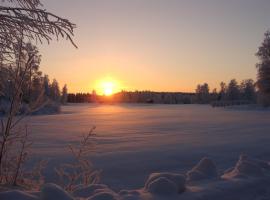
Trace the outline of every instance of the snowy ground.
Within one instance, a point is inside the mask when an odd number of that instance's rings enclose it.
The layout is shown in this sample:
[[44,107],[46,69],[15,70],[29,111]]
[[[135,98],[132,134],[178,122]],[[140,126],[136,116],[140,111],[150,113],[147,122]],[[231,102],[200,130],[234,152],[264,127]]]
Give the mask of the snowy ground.
[[[87,132],[93,125],[97,126],[94,139],[96,144],[95,149],[96,153],[91,157],[96,167],[103,170],[101,181],[117,191],[121,189],[131,189],[143,187],[145,181],[150,173],[164,171],[183,173],[192,168],[202,157],[207,156],[216,161],[219,170],[223,170],[234,165],[241,153],[270,161],[270,122],[270,112],[259,110],[212,108],[207,105],[135,105],[128,104],[110,105],[76,104],[62,107],[63,113],[58,115],[34,116],[27,120],[35,142],[34,151],[38,158],[44,157],[50,159],[49,168],[62,161],[69,160],[69,154],[65,145],[78,141],[80,135]],[[45,172],[49,182],[55,178],[53,170]]]

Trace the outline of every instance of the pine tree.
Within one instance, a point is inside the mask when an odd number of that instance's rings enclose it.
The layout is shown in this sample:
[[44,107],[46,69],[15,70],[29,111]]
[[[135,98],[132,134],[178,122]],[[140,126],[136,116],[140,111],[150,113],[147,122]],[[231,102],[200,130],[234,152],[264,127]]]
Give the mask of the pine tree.
[[62,104],[66,104],[67,103],[68,95],[68,91],[66,83],[62,89],[61,100],[61,101]]
[[258,56],[259,62],[256,66],[258,71],[257,74],[257,86],[259,91],[260,97],[260,102],[265,106],[269,106],[270,104],[270,31],[267,31],[264,36],[265,36],[264,40],[258,50],[256,54],[257,58]]
[[251,79],[245,79],[247,80],[243,80],[240,85],[241,91],[241,98],[245,100],[247,100],[251,102],[255,102],[256,100],[256,93],[254,81]]
[[211,95],[211,99],[212,101],[216,101],[218,99],[218,95],[219,96],[216,88],[215,87],[212,91]]
[[48,75],[45,75],[43,79],[44,94],[46,97],[50,97],[50,81]]
[[56,102],[60,102],[61,95],[60,92],[59,85],[56,79],[55,78],[50,86],[50,96],[51,100],[55,101]]
[[238,84],[236,80],[234,79],[233,79],[229,82],[227,90],[227,96],[228,100],[232,101],[237,100],[239,100],[240,96],[240,92]]
[[196,98],[198,103],[203,103],[201,104],[209,103],[210,100],[209,87],[207,83],[205,83],[201,85],[200,84],[197,86],[196,93]]

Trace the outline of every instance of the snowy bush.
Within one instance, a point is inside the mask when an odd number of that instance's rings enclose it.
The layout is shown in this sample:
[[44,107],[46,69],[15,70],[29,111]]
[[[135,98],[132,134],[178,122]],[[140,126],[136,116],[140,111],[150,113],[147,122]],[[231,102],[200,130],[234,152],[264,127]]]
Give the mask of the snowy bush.
[[216,178],[218,175],[217,168],[214,162],[210,159],[206,157],[202,159],[201,159],[199,163],[189,171],[188,170],[187,176],[187,180],[190,181],[195,181],[212,178]]
[[36,115],[52,114],[60,113],[61,109],[61,107],[60,103],[52,101],[49,101],[47,102],[42,106],[35,110],[36,111],[31,112],[31,114]]
[[[58,102],[56,102],[49,100],[41,105],[40,105],[33,109],[28,105],[30,104],[22,103],[21,104],[18,110],[17,115],[30,115],[28,114],[37,115],[42,115],[55,114],[60,113],[61,109],[61,104]],[[8,112],[10,108],[10,102],[5,100],[0,100],[0,115],[6,115]]]
[[78,189],[78,185],[89,186],[89,185],[98,183],[100,179],[100,171],[93,168],[93,164],[91,162],[87,157],[92,150],[93,144],[91,138],[92,138],[95,127],[92,127],[88,133],[82,136],[82,138],[79,144],[77,145],[70,145],[68,146],[71,154],[73,156],[74,162],[70,163],[63,163],[58,167],[54,169],[59,177],[60,181],[61,184],[64,189],[70,192],[74,191]]

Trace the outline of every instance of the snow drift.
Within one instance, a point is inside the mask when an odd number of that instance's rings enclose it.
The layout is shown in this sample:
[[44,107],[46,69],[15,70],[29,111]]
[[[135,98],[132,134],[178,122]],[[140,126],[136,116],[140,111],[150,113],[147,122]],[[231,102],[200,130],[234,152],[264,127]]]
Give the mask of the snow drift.
[[270,199],[270,164],[266,161],[250,158],[244,155],[241,155],[235,166],[227,170],[223,174],[219,174],[217,167],[213,161],[208,158],[204,158],[185,175],[181,174],[165,172],[159,173],[153,173],[149,175],[144,187],[136,190],[122,190],[118,192],[114,191],[107,186],[102,184],[94,184],[87,186],[79,186],[70,194],[65,191],[58,185],[50,183],[44,185],[41,189],[41,191],[27,191],[11,190],[0,192],[0,200],[72,200],[76,199],[87,200],[147,200],[151,199],[166,200],[168,199],[173,200],[203,200],[220,199],[224,200],[228,199],[233,200],[254,200]]
[[190,181],[196,181],[206,179],[217,178],[218,174],[216,164],[210,159],[206,157],[205,157],[193,168],[189,171],[188,170],[187,176],[187,180]]
[[165,172],[166,173],[154,173],[150,175],[145,184],[145,187],[146,191],[147,191],[154,194],[174,194],[181,193],[185,191],[185,183],[186,181],[185,176],[178,174],[173,173],[169,173]]

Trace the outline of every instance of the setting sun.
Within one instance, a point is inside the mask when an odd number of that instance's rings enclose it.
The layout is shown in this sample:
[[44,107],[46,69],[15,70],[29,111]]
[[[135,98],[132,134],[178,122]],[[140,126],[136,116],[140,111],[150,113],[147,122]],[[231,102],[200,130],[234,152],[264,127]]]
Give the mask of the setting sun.
[[114,91],[113,88],[114,90],[114,84],[111,82],[104,82],[103,85],[103,93],[107,96],[112,95]]
[[97,88],[97,93],[101,95],[109,96],[115,93],[120,91],[120,90],[119,86],[120,87],[118,82],[110,78],[106,78],[106,79],[101,80],[97,83],[96,90]]

